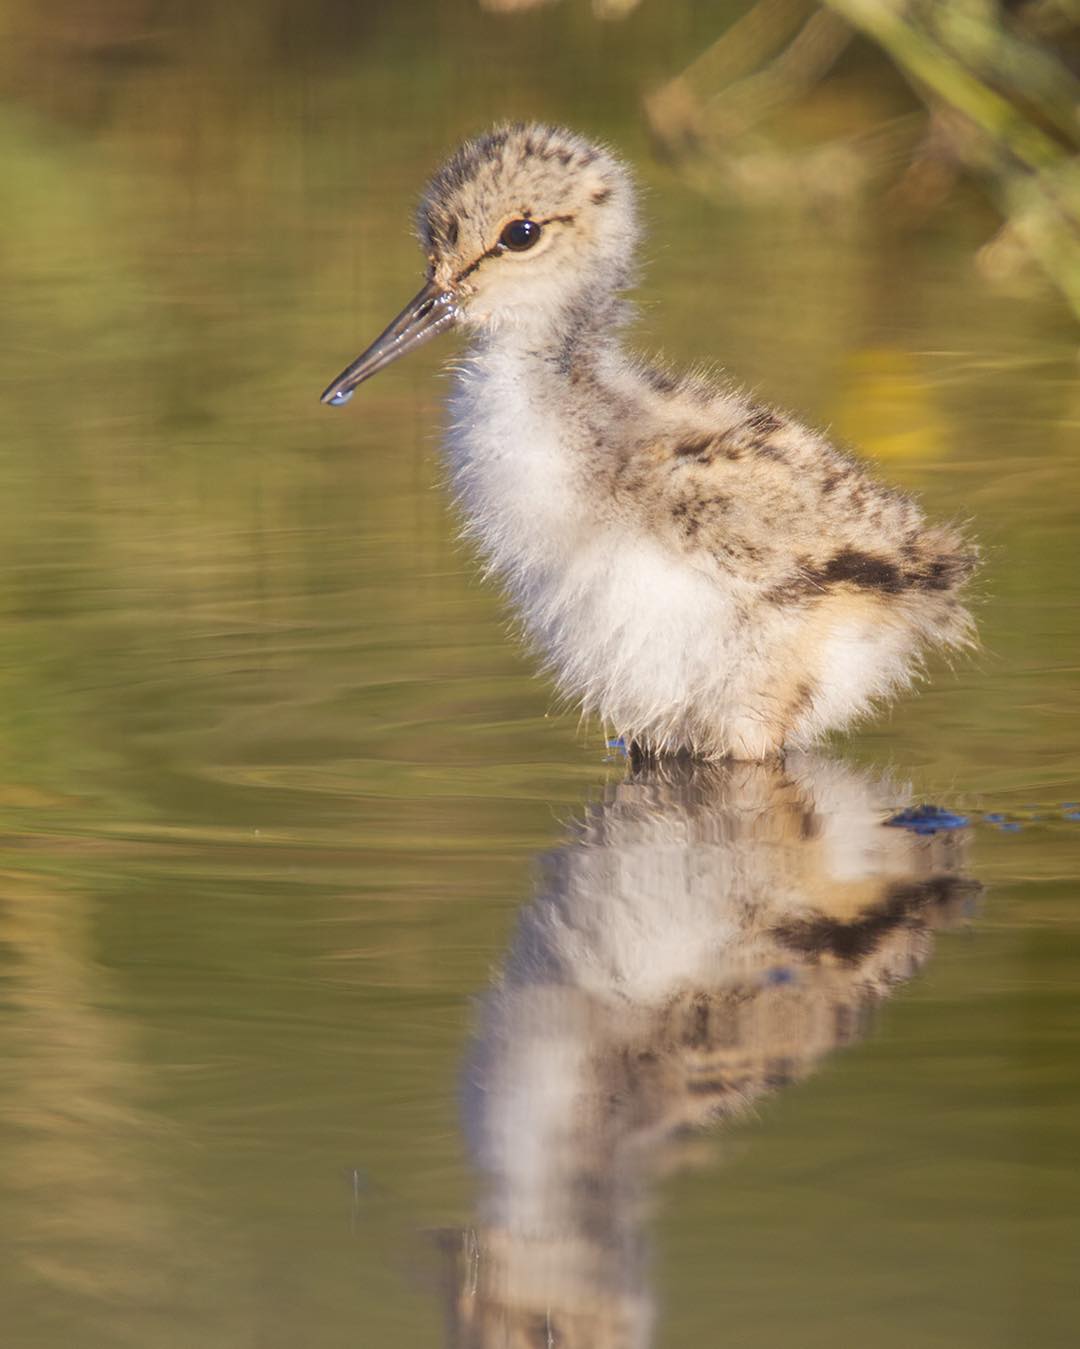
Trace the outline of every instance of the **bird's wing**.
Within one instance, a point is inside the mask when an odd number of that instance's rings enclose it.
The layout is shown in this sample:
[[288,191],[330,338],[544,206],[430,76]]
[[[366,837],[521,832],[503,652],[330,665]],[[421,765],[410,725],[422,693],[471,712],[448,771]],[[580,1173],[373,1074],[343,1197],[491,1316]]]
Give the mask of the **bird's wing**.
[[643,438],[638,448],[620,463],[617,491],[638,501],[651,518],[648,522],[695,562],[792,601],[841,586],[890,595],[955,588],[972,570],[975,553],[960,533],[947,526],[929,526],[913,499],[875,480],[863,463],[781,412],[728,396],[691,421]]

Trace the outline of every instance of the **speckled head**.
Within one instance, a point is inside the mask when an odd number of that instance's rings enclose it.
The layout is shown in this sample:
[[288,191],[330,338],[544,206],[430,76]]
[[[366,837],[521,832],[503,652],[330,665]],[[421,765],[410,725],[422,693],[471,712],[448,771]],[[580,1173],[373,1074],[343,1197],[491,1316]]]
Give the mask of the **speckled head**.
[[325,403],[345,402],[358,384],[394,359],[455,324],[493,328],[508,325],[529,329],[552,324],[569,306],[601,302],[631,281],[638,228],[634,188],[628,170],[606,149],[564,129],[535,123],[501,127],[466,143],[434,174],[423,195],[417,225],[428,263],[428,282],[397,319],[322,395]]
[[464,145],[434,176],[424,194],[417,222],[432,276],[442,288],[455,290],[466,319],[479,323],[519,316],[521,308],[563,303],[568,293],[595,284],[614,290],[630,283],[637,230],[635,194],[628,172],[608,151],[567,130],[536,124],[499,128]]

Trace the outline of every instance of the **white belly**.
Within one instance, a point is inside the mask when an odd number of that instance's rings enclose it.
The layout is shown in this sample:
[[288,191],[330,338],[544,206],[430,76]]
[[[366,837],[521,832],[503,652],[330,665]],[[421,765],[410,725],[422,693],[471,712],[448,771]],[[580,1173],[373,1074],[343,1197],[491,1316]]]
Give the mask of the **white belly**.
[[760,629],[754,634],[737,621],[736,584],[714,570],[698,569],[689,558],[612,514],[612,504],[591,491],[565,425],[557,425],[536,406],[511,362],[461,376],[451,404],[454,420],[446,443],[454,488],[466,516],[466,533],[476,541],[490,568],[508,589],[526,634],[545,659],[561,693],[618,734],[661,750],[694,747],[708,753],[736,752],[753,758],[769,751],[748,702],[765,677]]
[[548,656],[560,689],[620,733],[639,738],[685,744],[695,706],[721,680],[720,644],[724,633],[733,627],[732,604],[713,578],[695,571],[690,565],[646,539],[604,529],[559,564],[534,577],[528,593],[522,596],[527,629]]
[[669,729],[674,743],[685,733],[688,708],[720,669],[719,642],[732,626],[733,602],[715,579],[610,515],[610,505],[592,498],[579,458],[567,444],[567,429],[537,408],[512,361],[462,376],[452,403],[454,422],[447,444],[454,488],[466,514],[467,530],[510,593],[528,638],[544,656],[561,692],[619,733],[665,738]]

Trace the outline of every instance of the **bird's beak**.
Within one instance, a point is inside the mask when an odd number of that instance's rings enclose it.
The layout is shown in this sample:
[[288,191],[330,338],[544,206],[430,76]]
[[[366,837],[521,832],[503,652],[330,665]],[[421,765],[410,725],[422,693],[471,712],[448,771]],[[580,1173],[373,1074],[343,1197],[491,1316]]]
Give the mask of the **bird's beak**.
[[454,324],[458,317],[456,297],[432,280],[428,282],[374,342],[328,386],[321,396],[322,403],[339,406],[347,402],[358,385],[401,356],[425,343]]

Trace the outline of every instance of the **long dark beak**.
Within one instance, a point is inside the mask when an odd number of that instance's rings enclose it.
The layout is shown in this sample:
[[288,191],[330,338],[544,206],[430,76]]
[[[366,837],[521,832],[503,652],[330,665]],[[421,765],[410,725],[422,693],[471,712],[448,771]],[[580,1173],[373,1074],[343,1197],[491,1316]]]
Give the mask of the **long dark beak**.
[[358,385],[401,356],[425,343],[454,324],[458,316],[455,298],[451,293],[443,290],[433,281],[429,281],[423,288],[375,341],[327,387],[320,397],[323,403],[339,407],[347,402]]

